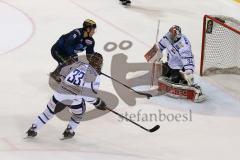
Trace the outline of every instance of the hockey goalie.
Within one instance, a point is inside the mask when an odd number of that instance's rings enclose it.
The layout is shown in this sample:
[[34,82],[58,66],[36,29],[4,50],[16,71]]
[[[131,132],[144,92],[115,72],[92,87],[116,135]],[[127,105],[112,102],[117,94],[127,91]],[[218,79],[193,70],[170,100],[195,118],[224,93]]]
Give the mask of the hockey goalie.
[[[202,92],[200,86],[194,83],[194,78],[193,74],[195,65],[194,64],[194,59],[191,48],[191,45],[187,37],[181,33],[181,29],[178,25],[173,25],[169,30],[161,39],[161,40],[152,47],[145,55],[146,60],[153,63],[153,73],[152,81],[157,78],[157,83],[159,92],[175,98],[182,98],[189,99],[195,102],[201,102],[205,100],[206,96]],[[167,61],[164,63],[162,59],[164,49],[167,54]]]

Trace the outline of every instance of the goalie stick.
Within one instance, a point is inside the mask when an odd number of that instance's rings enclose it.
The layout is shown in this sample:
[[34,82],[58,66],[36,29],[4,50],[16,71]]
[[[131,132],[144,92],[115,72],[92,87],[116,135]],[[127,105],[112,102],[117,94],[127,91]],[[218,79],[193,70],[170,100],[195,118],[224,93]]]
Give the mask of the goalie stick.
[[[151,82],[150,86],[151,88],[154,84],[154,80],[155,76],[154,78],[155,70],[155,62],[153,62],[152,69]],[[160,24],[160,20],[158,20],[157,31],[156,35],[156,39],[155,44],[158,42],[159,30]]]
[[150,133],[154,132],[160,128],[160,126],[159,125],[155,125],[153,128],[149,129],[146,128],[137,123],[126,117],[111,109],[107,107],[105,107],[106,109],[115,114],[121,117],[122,118],[123,118],[128,121],[137,126],[145,130],[146,131],[150,132]]

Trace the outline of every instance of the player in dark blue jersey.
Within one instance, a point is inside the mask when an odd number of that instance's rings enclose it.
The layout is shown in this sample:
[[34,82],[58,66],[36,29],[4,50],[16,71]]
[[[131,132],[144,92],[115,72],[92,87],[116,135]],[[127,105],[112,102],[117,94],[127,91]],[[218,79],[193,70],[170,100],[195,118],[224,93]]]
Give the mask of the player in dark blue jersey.
[[58,64],[57,68],[49,75],[57,81],[59,80],[59,73],[62,68],[63,67],[74,62],[78,60],[78,56],[77,53],[80,52],[86,51],[86,56],[88,57],[96,52],[94,50],[95,42],[92,36],[94,35],[96,27],[96,23],[93,20],[87,19],[83,22],[83,26],[84,27],[75,29],[68,33],[61,36],[53,46],[52,45],[51,52],[52,56],[58,63]]

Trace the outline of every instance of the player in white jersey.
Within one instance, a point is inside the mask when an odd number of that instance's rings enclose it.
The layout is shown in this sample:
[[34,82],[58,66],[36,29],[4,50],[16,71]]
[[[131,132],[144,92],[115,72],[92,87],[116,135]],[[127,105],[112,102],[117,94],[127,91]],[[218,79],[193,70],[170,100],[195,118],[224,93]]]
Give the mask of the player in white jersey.
[[45,124],[51,119],[52,119],[55,113],[55,109],[57,104],[61,104],[66,106],[70,108],[72,115],[67,127],[63,134],[64,138],[72,138],[75,134],[74,130],[76,129],[85,111],[85,102],[91,103],[97,108],[101,110],[105,110],[106,105],[104,101],[97,97],[97,93],[100,83],[99,74],[101,73],[101,69],[103,61],[102,55],[98,53],[94,53],[89,59],[89,64],[81,63],[83,62],[78,62],[64,68],[60,73],[63,77],[58,89],[54,93],[50,101],[48,102],[47,107],[36,119],[32,124],[31,128],[27,132],[28,137],[34,137],[37,135],[37,131]]
[[162,70],[163,76],[164,76],[168,77],[171,81],[175,83],[179,83],[181,82],[185,84],[192,85],[193,83],[193,74],[195,65],[194,64],[194,58],[192,53],[191,46],[190,42],[186,36],[181,33],[181,29],[178,25],[173,25],[169,30],[158,43],[157,46],[160,50],[161,54],[166,48],[167,52],[167,63],[163,63],[163,72]]

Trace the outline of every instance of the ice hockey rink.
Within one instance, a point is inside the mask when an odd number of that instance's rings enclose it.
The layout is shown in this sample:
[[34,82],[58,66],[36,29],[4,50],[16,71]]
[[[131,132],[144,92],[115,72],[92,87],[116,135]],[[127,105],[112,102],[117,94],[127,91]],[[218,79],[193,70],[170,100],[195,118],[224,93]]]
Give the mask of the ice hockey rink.
[[[119,160],[140,160],[144,159],[151,160],[222,160],[239,159],[240,131],[240,76],[234,75],[219,75],[204,77],[199,77],[199,69],[202,33],[202,20],[204,14],[230,16],[240,20],[240,2],[231,0],[132,0],[132,6],[127,8],[120,5],[118,0],[39,0],[32,1],[25,0],[6,0],[0,2],[0,65],[1,75],[0,82],[1,86],[0,117],[0,160],[43,160],[47,159],[56,160],[64,159],[71,160],[108,160],[112,159]],[[154,133],[149,133],[125,121],[120,121],[119,117],[109,112],[97,118],[85,119],[79,126],[73,139],[62,141],[58,140],[68,123],[56,117],[40,130],[36,139],[24,139],[26,132],[37,115],[43,111],[53,92],[48,83],[48,75],[57,65],[50,53],[50,48],[61,35],[75,28],[81,27],[83,20],[88,18],[97,21],[97,31],[94,37],[96,43],[95,50],[103,54],[104,60],[103,72],[111,75],[112,60],[116,55],[123,54],[127,56],[127,63],[147,63],[143,56],[155,42],[157,26],[157,21],[160,19],[159,38],[165,34],[172,25],[176,24],[181,26],[183,33],[190,39],[195,57],[196,69],[195,76],[203,91],[208,97],[207,101],[200,103],[194,103],[190,101],[171,98],[163,95],[149,99],[143,98],[137,98],[135,106],[130,106],[121,99],[113,86],[113,82],[105,77],[102,77],[100,89],[115,95],[119,102],[115,111],[122,113],[136,114],[140,113],[152,114],[161,112],[167,114],[191,114],[191,120],[187,121],[137,121],[143,126],[150,128],[157,124],[162,127]],[[104,50],[104,45],[109,42],[119,44],[123,41],[131,41],[132,45],[129,49],[123,50],[118,47],[113,51],[108,52]],[[126,76],[130,79],[141,74],[140,72],[131,72]],[[87,111],[93,110],[94,106],[88,105]],[[125,89],[126,93],[133,94],[130,90]],[[143,89],[148,86],[136,88]]]

